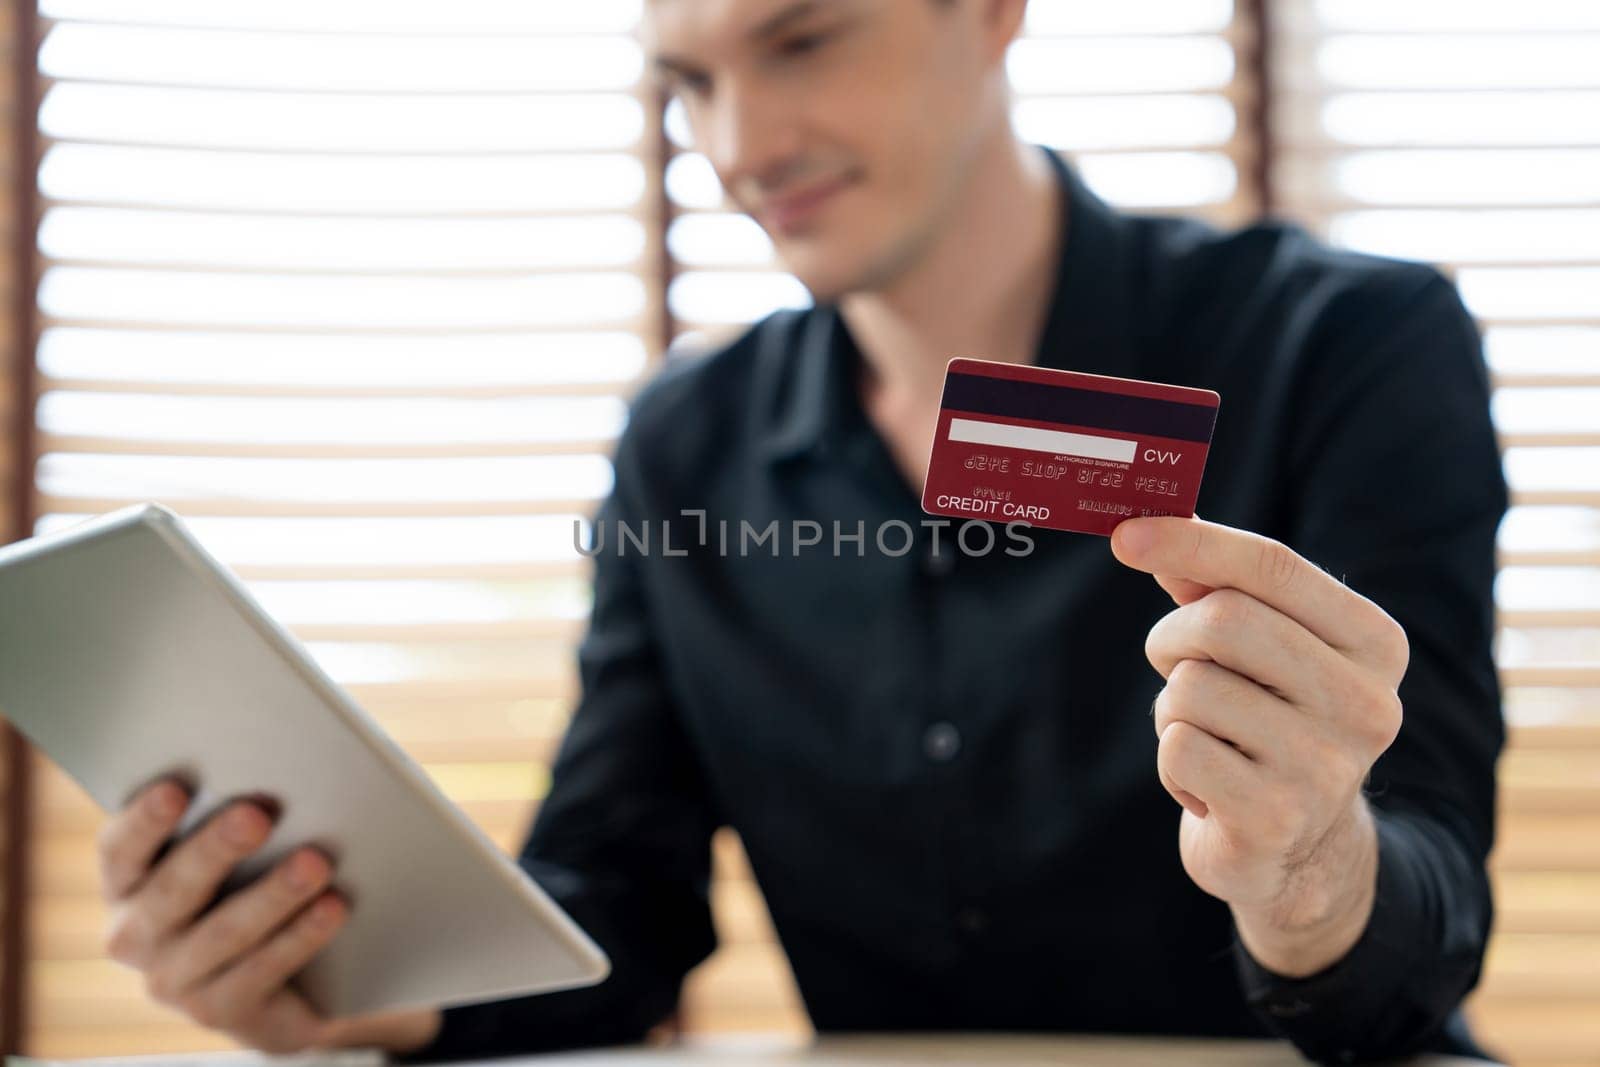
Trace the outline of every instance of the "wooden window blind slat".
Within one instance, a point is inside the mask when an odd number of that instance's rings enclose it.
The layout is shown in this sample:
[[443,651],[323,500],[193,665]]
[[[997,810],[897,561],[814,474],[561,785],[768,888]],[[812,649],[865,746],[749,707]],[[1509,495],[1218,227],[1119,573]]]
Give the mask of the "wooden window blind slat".
[[54,20],[75,20],[116,25],[216,27],[371,35],[398,32],[437,35],[542,35],[566,32],[625,34],[632,31],[641,13],[641,0],[592,0],[580,5],[528,4],[518,0],[453,0],[447,13],[431,0],[234,0],[223,6],[203,0],[141,0],[136,6],[119,0],[41,0],[40,13]]

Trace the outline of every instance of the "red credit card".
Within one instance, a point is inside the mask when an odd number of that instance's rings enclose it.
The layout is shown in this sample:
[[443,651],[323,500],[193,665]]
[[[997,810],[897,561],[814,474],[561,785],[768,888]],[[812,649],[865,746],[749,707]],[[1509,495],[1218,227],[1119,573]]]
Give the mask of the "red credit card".
[[928,514],[1107,535],[1123,520],[1134,516],[1193,515],[1221,397],[1214,391],[1024,365],[957,358],[950,361],[921,505]]

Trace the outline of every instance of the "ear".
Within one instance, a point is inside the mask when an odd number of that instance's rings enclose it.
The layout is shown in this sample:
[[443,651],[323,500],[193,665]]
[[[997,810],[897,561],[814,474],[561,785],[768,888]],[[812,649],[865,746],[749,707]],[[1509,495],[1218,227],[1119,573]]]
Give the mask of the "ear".
[[1012,43],[1021,33],[1027,10],[1028,0],[978,0],[991,60],[1001,61]]

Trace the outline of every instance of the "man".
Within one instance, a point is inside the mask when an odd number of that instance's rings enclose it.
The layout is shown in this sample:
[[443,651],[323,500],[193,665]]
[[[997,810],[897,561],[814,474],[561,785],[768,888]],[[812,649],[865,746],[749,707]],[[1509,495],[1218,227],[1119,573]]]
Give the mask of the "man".
[[[265,812],[240,803],[151,867],[186,802],[174,785],[157,786],[111,823],[104,837],[106,887],[119,908],[110,950],[147,974],[153,994],[247,1043],[273,1049],[374,1042],[421,1060],[635,1040],[672,1012],[683,975],[714,948],[707,896],[710,835],[721,824],[739,830],[818,1029],[1106,1031],[1285,1036],[1321,1062],[1351,1062],[1430,1048],[1475,1052],[1456,1007],[1478,974],[1492,910],[1485,872],[1502,727],[1491,649],[1494,534],[1506,505],[1477,333],[1452,288],[1432,269],[1333,252],[1280,225],[1233,233],[1114,214],[1054,157],[1014,137],[1003,64],[1027,0],[651,0],[650,47],[729,194],[765,228],[818,307],[772,317],[717,354],[670,368],[637,397],[599,524],[673,526],[672,550],[597,552],[594,613],[579,655],[584,691],[521,862],[611,953],[614,973],[596,989],[377,1019],[321,1021],[283,983],[336,932],[344,906],[327,893],[328,863],[309,851],[203,914],[220,879],[269,832]],[[1197,520],[1131,519],[1111,540],[1034,530],[1027,553],[963,551],[962,526],[928,524],[917,506],[945,365],[956,354],[1216,388],[1224,399]],[[815,537],[739,550],[744,528],[822,531]]]

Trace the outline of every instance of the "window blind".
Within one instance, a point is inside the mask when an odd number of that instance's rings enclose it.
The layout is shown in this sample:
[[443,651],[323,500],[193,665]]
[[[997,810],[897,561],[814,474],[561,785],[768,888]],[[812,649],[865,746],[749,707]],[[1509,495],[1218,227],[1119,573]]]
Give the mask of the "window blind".
[[1483,329],[1495,384],[1494,407],[1515,504],[1502,532],[1498,648],[1512,730],[1511,750],[1501,767],[1503,824],[1494,867],[1501,911],[1485,984],[1473,1007],[1486,1036],[1518,1064],[1576,1062],[1600,1046],[1600,855],[1593,845],[1600,829],[1600,274],[1600,7],[1583,0],[1536,0],[1510,5],[1477,0],[1422,0],[1396,5],[1367,0],[1292,0],[1275,17],[1275,174],[1283,208],[1340,244],[1377,253],[1440,263],[1452,274]]
[[[660,333],[655,177],[659,127],[635,34],[640,0],[552,4],[505,0],[237,0],[42,0],[41,198],[36,497],[40,531],[148,497],[168,502],[503,848],[515,848],[545,784],[545,768],[575,696],[571,648],[588,609],[587,567],[572,547],[572,525],[610,489],[609,453],[632,388],[649,369]],[[145,1002],[138,978],[103,959],[93,844],[99,814],[57,771],[40,765],[32,903],[30,1052],[71,1056],[216,1046],[218,1039]]]
[[[21,1037],[22,986],[15,977],[21,966],[23,946],[22,927],[25,901],[16,890],[27,859],[26,846],[30,762],[26,744],[7,722],[0,723],[0,834],[0,944],[0,1046],[13,1049]],[[26,408],[29,388],[24,378],[29,331],[16,311],[32,302],[28,282],[16,273],[20,256],[12,255],[0,267],[0,291],[7,293],[10,329],[0,335],[0,544],[26,535],[23,503],[32,491],[24,471],[31,438]],[[14,184],[0,194],[0,211],[12,220],[13,234],[23,223]],[[13,116],[25,109],[19,98],[22,81],[14,78],[0,88],[0,102]],[[30,139],[26,131],[14,131],[13,142],[0,151],[4,162],[14,169],[19,151]],[[0,54],[19,47],[16,26],[0,26]]]
[[[655,102],[640,80],[636,0],[550,6],[509,0],[202,3],[196,0],[43,0],[44,154],[37,506],[42,530],[146,496],[165,498],[504,847],[514,846],[543,788],[543,770],[572,702],[571,647],[587,607],[586,571],[570,549],[570,527],[610,486],[605,456],[623,417],[623,397],[652,366],[666,302],[687,349],[806,296],[775,264],[760,229],[726,210],[713,177],[669,113],[677,151],[658,173]],[[1273,6],[1275,182],[1282,208],[1343,244],[1446,263],[1485,324],[1517,506],[1504,534],[1501,650],[1514,726],[1497,874],[1503,914],[1478,1019],[1520,1062],[1569,1063],[1594,1047],[1600,927],[1600,744],[1592,715],[1600,689],[1600,512],[1596,281],[1600,258],[1593,52],[1600,20],[1583,0],[1534,0],[1510,10],[1481,1],[1384,6],[1362,0],[1286,0]],[[1146,0],[1121,6],[1036,3],[1010,62],[1022,135],[1070,153],[1092,186],[1120,206],[1243,221],[1262,203],[1251,117],[1262,96],[1252,74],[1258,27],[1226,0]],[[32,904],[32,1052],[54,1056],[213,1046],[217,1040],[144,1003],[137,981],[101,959],[91,837],[99,817],[64,779],[41,767]],[[684,1022],[695,1028],[803,1029],[805,1020],[735,839],[718,841],[717,920],[726,947],[689,981]],[[663,181],[672,219],[663,239],[655,188]]]

